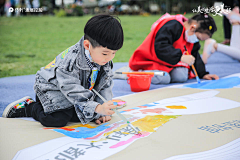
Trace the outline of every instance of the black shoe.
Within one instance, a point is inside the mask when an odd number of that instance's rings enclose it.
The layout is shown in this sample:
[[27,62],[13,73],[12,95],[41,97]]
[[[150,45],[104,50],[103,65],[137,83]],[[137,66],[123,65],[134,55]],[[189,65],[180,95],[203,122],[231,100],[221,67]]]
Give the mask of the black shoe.
[[14,102],[13,102],[6,107],[2,115],[2,117],[8,118],[23,117],[31,117],[31,110],[29,108],[29,104],[35,101],[31,100],[33,99],[31,98],[27,96],[28,97],[25,97],[21,99]]

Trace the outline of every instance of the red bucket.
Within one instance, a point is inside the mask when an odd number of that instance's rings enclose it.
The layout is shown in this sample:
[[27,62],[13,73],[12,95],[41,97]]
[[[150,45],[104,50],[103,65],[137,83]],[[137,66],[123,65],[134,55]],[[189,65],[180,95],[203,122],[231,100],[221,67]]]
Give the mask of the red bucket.
[[129,84],[130,84],[131,91],[135,92],[139,92],[149,90],[151,82],[151,80],[153,76],[154,75],[145,75],[131,74],[127,74],[127,75],[129,78],[127,82]]

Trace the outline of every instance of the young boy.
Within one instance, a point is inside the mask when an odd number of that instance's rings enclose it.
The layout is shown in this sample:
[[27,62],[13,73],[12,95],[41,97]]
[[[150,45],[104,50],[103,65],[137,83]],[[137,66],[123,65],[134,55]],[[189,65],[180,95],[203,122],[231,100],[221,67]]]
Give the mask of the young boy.
[[[123,43],[123,31],[120,23],[115,17],[108,15],[97,15],[90,19],[85,26],[84,31],[84,35],[79,42],[65,50],[60,54],[50,63],[46,67],[42,67],[36,74],[34,89],[36,94],[36,103],[29,97],[25,97],[8,105],[3,113],[3,117],[11,118],[18,117],[32,117],[46,127],[63,127],[69,122],[80,122],[84,124],[94,121],[99,124],[112,120],[110,116],[115,112],[111,110],[116,107],[111,100],[113,83],[112,78],[112,59],[114,58],[116,51],[122,47]],[[105,103],[90,90],[93,88],[103,96],[108,102]]]
[[[218,75],[212,75],[206,72],[204,63],[203,63],[198,51],[200,48],[199,40],[205,40],[211,37],[212,35],[217,29],[213,18],[206,14],[198,14],[189,19],[188,19],[181,15],[172,16],[168,15],[164,15],[158,22],[140,46],[135,51],[130,59],[129,64],[130,68],[135,71],[139,70],[158,71],[164,71],[167,73],[166,76],[155,76],[151,79],[153,84],[167,84],[171,82],[184,82],[188,80],[188,78],[193,78],[194,76],[190,70],[190,66],[194,64],[195,67],[200,78],[207,79],[218,79]],[[187,49],[190,55],[186,55],[185,45]]]

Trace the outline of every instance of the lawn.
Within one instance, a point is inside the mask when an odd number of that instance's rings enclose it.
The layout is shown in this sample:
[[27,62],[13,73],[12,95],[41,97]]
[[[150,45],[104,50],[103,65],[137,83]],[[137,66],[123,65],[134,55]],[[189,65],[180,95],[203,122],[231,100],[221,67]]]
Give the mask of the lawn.
[[[0,17],[0,53],[1,57],[0,62],[0,77],[4,77],[24,75],[35,74],[41,67],[46,65],[56,57],[60,53],[70,46],[74,45],[83,35],[84,25],[91,16],[75,17],[66,17],[62,18],[50,16],[29,16],[27,17],[13,17],[9,18],[5,17]],[[116,54],[113,62],[127,62],[136,48],[141,44],[150,31],[151,26],[161,15],[152,15],[147,17],[141,16],[120,16],[121,22],[124,32],[124,45]],[[214,34],[213,38],[220,42],[224,39],[222,23],[222,17],[218,16],[214,16],[218,29],[218,31]],[[192,16],[192,14],[187,14],[186,17]],[[203,47],[203,42],[200,43]],[[202,48],[199,52],[202,53]]]

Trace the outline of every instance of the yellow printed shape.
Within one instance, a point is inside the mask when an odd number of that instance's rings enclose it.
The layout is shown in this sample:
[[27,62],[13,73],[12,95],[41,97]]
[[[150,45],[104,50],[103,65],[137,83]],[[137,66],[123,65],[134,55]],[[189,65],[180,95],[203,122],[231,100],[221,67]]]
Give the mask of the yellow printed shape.
[[[152,132],[156,131],[154,129],[159,127],[163,125],[165,123],[172,119],[179,117],[180,116],[163,115],[157,115],[151,116],[149,115],[145,117],[130,123],[135,127],[138,127],[141,131]],[[113,133],[114,132],[119,131],[123,128],[127,128],[125,127],[129,124],[125,124],[111,131],[104,134],[104,136],[107,136]]]
[[84,124],[76,124],[78,125],[67,126],[64,128],[76,128],[80,127],[93,128],[97,128],[88,124],[82,125]]
[[172,109],[187,109],[187,107],[180,105],[173,105],[171,106],[166,106],[167,108]]
[[[141,131],[140,132],[144,131],[145,132],[155,132],[155,130],[154,129],[159,127],[161,126],[172,119],[174,119],[180,116],[180,115],[173,116],[171,115],[158,115],[150,116],[150,115],[143,118],[139,119],[134,122],[132,122],[132,124],[134,127],[138,127]],[[100,139],[101,140],[93,141],[90,142],[94,143],[92,142],[97,142],[106,140],[106,135],[107,136],[115,132],[117,132],[124,128],[126,128],[128,124],[124,124],[111,131],[103,134],[105,137]],[[130,133],[124,132],[121,133],[125,134],[129,134]]]
[[155,132],[155,130],[154,129],[159,127],[161,126],[170,120],[173,119],[177,118],[179,116],[170,116],[160,115],[150,116],[151,115],[147,116],[134,122],[131,123],[136,127],[137,127],[142,131],[151,132]]
[[61,58],[63,59],[68,52],[69,52],[69,48],[68,48],[62,53]]
[[48,69],[54,67],[56,62],[56,58],[46,66],[45,65],[45,69]]

